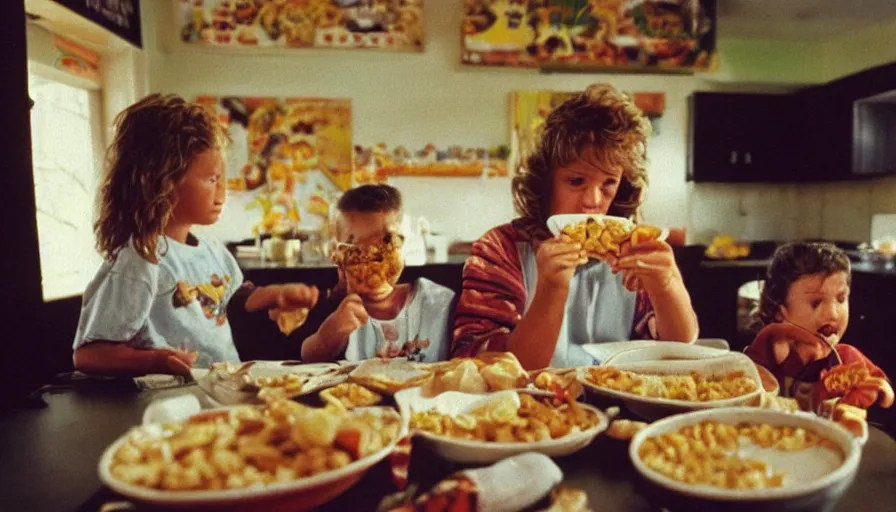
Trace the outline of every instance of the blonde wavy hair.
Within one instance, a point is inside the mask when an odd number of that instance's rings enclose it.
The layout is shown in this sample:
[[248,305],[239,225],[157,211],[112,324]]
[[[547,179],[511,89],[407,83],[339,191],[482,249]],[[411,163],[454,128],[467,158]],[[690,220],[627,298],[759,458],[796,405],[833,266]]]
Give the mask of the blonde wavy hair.
[[595,84],[561,104],[550,113],[539,132],[539,141],[529,151],[512,182],[513,203],[516,211],[524,220],[543,226],[549,216],[554,171],[580,160],[591,147],[602,166],[623,168],[621,182],[607,214],[620,216],[640,221],[640,208],[648,189],[646,161],[646,143],[652,131],[648,120],[630,97],[607,84]]
[[186,174],[195,157],[204,151],[211,149],[223,150],[227,139],[224,127],[209,110],[175,95],[152,94],[124,110],[115,118],[115,137],[106,154],[106,167],[100,191],[98,219],[94,225],[97,249],[104,258],[113,261],[122,248],[130,242],[142,258],[153,263],[158,263],[157,243],[172,215],[174,190]]

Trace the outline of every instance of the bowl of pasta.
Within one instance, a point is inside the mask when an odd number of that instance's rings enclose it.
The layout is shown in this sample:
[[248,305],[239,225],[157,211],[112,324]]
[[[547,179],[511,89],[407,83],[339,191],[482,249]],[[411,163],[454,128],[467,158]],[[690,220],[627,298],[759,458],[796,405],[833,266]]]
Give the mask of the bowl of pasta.
[[402,430],[401,420],[395,409],[384,407],[357,408],[350,411],[340,408],[312,408],[284,398],[272,398],[262,405],[242,405],[204,411],[183,420],[164,424],[152,423],[133,428],[107,448],[100,460],[98,470],[101,481],[117,493],[153,508],[199,508],[219,510],[309,510],[331,500],[352,486],[375,464],[384,458],[394,449]]
[[743,511],[754,510],[790,512],[828,510],[834,506],[855,478],[861,455],[860,445],[850,433],[836,424],[809,413],[794,413],[743,407],[699,411],[673,416],[653,423],[635,434],[629,447],[629,457],[650,492],[664,506],[672,510],[702,511],[707,510]]
[[579,380],[588,391],[600,398],[621,401],[634,413],[648,420],[653,420],[670,415],[694,410],[746,405],[757,405],[760,401],[763,390],[761,377],[755,365],[747,356],[737,353],[728,353],[720,356],[703,359],[680,359],[641,361],[616,364],[612,362],[597,367],[584,367],[577,370]]

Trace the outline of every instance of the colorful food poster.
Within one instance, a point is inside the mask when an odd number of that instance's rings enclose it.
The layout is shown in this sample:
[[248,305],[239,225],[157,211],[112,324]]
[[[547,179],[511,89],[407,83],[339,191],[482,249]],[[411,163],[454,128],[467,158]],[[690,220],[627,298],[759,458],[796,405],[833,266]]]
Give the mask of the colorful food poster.
[[346,99],[201,97],[196,101],[210,108],[228,128],[231,144],[227,152],[227,183],[233,197],[262,212],[258,232],[286,231],[309,223],[305,222],[307,215],[326,217],[331,198],[350,187],[352,176],[352,152],[351,101]]
[[102,84],[102,79],[100,69],[100,56],[96,53],[68,40],[54,35],[53,40],[54,46],[58,53],[54,63],[54,67],[78,77],[86,79],[97,84]]
[[467,64],[535,67],[552,63],[561,63],[614,68],[682,68],[702,70],[715,69],[717,60],[715,18],[717,0],[463,0],[462,61]]
[[[511,151],[510,166],[515,169],[518,165],[521,156],[528,153],[534,146],[537,140],[539,130],[550,112],[559,105],[578,92],[536,91],[516,91],[511,93]],[[630,93],[638,107],[653,121],[661,117],[665,109],[665,94],[660,92],[637,92]]]
[[385,182],[389,176],[448,177],[492,177],[507,176],[507,158],[509,154],[509,148],[502,146],[491,148],[466,148],[455,145],[440,149],[432,143],[417,151],[410,151],[403,146],[396,146],[390,150],[386,144],[381,143],[370,147],[355,145],[354,150],[354,169],[353,180],[355,184]]
[[422,51],[424,37],[423,0],[176,0],[179,5],[178,13],[181,41],[209,46],[247,49],[260,47],[277,48],[362,48],[407,51]]

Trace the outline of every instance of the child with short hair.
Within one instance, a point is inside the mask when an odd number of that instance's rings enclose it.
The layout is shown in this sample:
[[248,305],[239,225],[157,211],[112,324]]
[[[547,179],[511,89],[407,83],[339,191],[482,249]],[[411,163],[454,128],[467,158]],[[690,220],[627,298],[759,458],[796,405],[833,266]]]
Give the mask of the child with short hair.
[[106,259],[85,292],[79,323],[73,347],[75,369],[88,373],[139,375],[154,373],[189,375],[191,366],[207,367],[214,362],[239,362],[226,314],[228,305],[239,289],[243,291],[246,311],[311,308],[317,301],[317,290],[299,283],[255,288],[243,284],[243,276],[233,256],[219,242],[207,240],[190,233],[194,225],[211,225],[218,220],[226,198],[223,149],[227,137],[218,119],[201,107],[174,95],[152,94],[126,109],[116,118],[116,134],[108,154],[108,163],[100,193],[100,214],[94,227],[99,251]]
[[402,199],[399,191],[388,184],[360,186],[345,192],[336,204],[338,214],[333,226],[332,258],[339,271],[339,284],[336,289],[337,297],[341,301],[335,311],[322,322],[317,332],[305,339],[301,349],[302,360],[308,362],[328,361],[342,359],[355,361],[378,357],[405,357],[412,361],[439,361],[447,358],[449,333],[452,323],[454,292],[423,277],[413,283],[396,284],[404,267],[401,252],[402,236],[398,233],[402,214]]
[[829,398],[830,391],[819,387],[820,380],[830,371],[842,365],[856,365],[866,368],[871,378],[868,383],[874,389],[872,398],[863,398],[864,406],[874,402],[879,392],[882,398],[893,392],[883,371],[854,347],[840,342],[848,326],[851,271],[849,258],[842,250],[831,244],[799,242],[785,245],[777,249],[767,272],[766,280],[761,292],[757,315],[764,327],[745,351],[754,361],[770,370],[778,380],[782,395],[796,398],[803,410],[816,410],[824,399]]

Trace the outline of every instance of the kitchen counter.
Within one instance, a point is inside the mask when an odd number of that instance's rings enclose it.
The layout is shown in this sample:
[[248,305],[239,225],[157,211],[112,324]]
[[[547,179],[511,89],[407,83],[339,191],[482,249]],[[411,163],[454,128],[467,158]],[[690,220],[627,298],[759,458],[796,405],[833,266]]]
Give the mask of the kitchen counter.
[[[772,259],[744,259],[742,260],[707,260],[700,263],[700,268],[709,269],[725,268],[742,269],[767,269]],[[884,276],[896,276],[896,266],[889,266],[878,263],[873,263],[869,261],[857,261],[851,257],[851,268],[853,273],[870,274]]]
[[[317,262],[290,262],[263,260],[256,258],[236,258],[241,269],[246,270],[277,269],[334,269],[335,267],[330,261],[325,259]],[[437,262],[430,255],[425,265],[408,265],[406,268],[417,266],[438,265],[463,265],[466,261],[469,255],[465,254],[449,254],[447,261]]]

